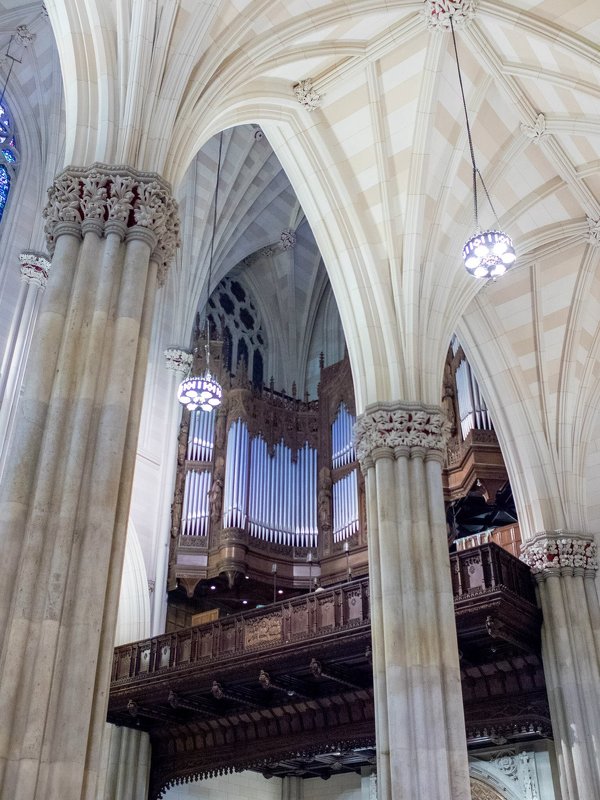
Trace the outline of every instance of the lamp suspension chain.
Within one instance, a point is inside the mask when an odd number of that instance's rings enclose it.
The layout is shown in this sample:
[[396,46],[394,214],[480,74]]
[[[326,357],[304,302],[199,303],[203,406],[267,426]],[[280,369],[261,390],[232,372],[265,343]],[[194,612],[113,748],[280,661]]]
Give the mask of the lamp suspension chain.
[[[465,267],[470,274],[478,278],[495,278],[503,274],[514,264],[516,257],[512,241],[508,235],[500,230],[499,220],[481,173],[476,163],[474,148],[458,53],[453,17],[449,18],[457,69],[460,90],[465,118],[472,170],[473,205],[475,232],[465,244],[462,253]],[[497,225],[497,229],[480,231],[477,184],[478,177]]]

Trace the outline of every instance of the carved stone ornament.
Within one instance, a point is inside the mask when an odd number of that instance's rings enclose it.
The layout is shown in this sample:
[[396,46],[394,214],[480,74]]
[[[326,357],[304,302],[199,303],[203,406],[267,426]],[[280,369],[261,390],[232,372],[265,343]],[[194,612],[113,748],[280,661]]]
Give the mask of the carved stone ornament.
[[314,89],[312,77],[307,79],[303,80],[294,85],[293,90],[298,101],[307,111],[312,112],[320,106],[321,102],[321,95]]
[[476,5],[476,0],[425,0],[425,6],[422,12],[427,24],[430,29],[441,31],[446,31],[450,30],[450,17],[455,28],[459,27],[471,21],[475,13]]
[[586,241],[590,244],[595,247],[600,247],[600,219],[595,220],[589,217],[587,218],[588,230],[586,237]]
[[521,123],[520,128],[522,133],[529,139],[538,144],[543,136],[547,135],[545,116],[541,112],[537,117],[534,124],[530,125],[525,123]]
[[551,575],[583,575],[594,576],[598,568],[597,549],[592,537],[557,531],[538,534],[522,546],[521,560],[528,565],[538,580],[544,580]]
[[172,347],[165,349],[164,353],[166,368],[181,374],[186,374],[189,372],[193,359],[193,355],[185,350],[179,348]]
[[359,417],[354,427],[354,443],[358,459],[362,462],[377,448],[417,447],[444,452],[450,431],[450,425],[439,406],[427,406],[414,403],[395,404],[390,403],[368,408],[366,412]]
[[19,255],[21,279],[28,284],[37,286],[43,291],[47,284],[48,277],[50,266],[50,261],[44,256],[38,253],[30,252],[24,252]]
[[45,230],[49,252],[53,254],[58,226],[63,223],[80,226],[85,223],[100,233],[119,232],[123,237],[128,229],[136,227],[147,230],[153,245],[151,259],[157,262],[159,285],[164,282],[167,268],[173,258],[175,249],[180,245],[178,206],[172,195],[170,185],[155,173],[141,172],[125,166],[113,166],[96,163],[86,168],[68,167],[58,176],[48,191],[48,202],[43,212],[46,221]]
[[296,243],[296,235],[295,230],[287,229],[282,231],[280,239],[283,250],[286,250],[294,248]]
[[23,24],[17,27],[15,34],[15,38],[18,44],[25,48],[34,42],[36,38],[36,34],[29,29],[27,25]]

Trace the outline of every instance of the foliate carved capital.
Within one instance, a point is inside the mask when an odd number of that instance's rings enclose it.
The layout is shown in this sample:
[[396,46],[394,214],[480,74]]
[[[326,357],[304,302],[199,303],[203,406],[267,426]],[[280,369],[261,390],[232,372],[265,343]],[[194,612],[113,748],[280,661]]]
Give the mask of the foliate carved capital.
[[191,353],[179,348],[171,347],[164,350],[164,355],[167,369],[174,371],[183,375],[187,374],[192,366],[193,356]]
[[125,166],[113,166],[97,163],[85,168],[69,167],[58,176],[48,191],[48,202],[44,210],[45,229],[49,252],[53,252],[59,224],[65,222],[80,225],[87,222],[86,229],[115,233],[122,225],[126,230],[137,226],[152,233],[153,250],[151,258],[159,263],[159,282],[161,282],[179,244],[179,220],[177,203],[172,195],[170,185],[154,173],[141,172]]
[[456,28],[466,24],[471,21],[474,16],[476,8],[476,0],[425,0],[425,6],[422,12],[427,25],[431,29],[441,31],[446,31],[450,30],[450,20],[452,17],[452,24]]
[[521,560],[528,565],[538,581],[543,580],[552,575],[583,575],[594,576],[598,569],[597,548],[591,536],[580,534],[571,534],[561,531],[539,533],[522,546]]
[[354,428],[354,442],[357,456],[361,464],[368,460],[378,448],[390,449],[396,451],[400,448],[417,449],[441,453],[445,451],[450,432],[450,425],[440,407],[424,405],[416,403],[382,403],[369,407],[358,419]]
[[43,291],[47,284],[48,277],[50,266],[50,261],[44,255],[34,252],[24,252],[19,255],[21,279],[28,284],[37,286]]

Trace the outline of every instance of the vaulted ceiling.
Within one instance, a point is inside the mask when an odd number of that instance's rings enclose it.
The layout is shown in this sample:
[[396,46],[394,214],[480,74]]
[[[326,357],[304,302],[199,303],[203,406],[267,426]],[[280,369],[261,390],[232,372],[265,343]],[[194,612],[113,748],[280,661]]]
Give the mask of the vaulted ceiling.
[[[483,287],[465,276],[458,253],[472,229],[471,170],[451,37],[447,31],[430,28],[432,3],[419,0],[314,0],[215,2],[144,0],[115,3],[93,0],[49,0],[47,21],[37,4],[5,3],[0,12],[0,38],[22,22],[41,28],[24,63],[15,67],[8,94],[24,112],[26,136],[44,167],[59,160],[63,137],[47,135],[59,131],[61,98],[51,60],[59,57],[64,77],[65,161],[83,164],[97,159],[157,170],[173,182],[183,205],[183,245],[170,289],[183,342],[206,287],[207,226],[215,176],[216,136],[224,127],[246,126],[226,135],[222,206],[217,244],[216,279],[279,239],[284,229],[298,230],[297,250],[279,255],[274,274],[255,260],[255,293],[262,294],[268,280],[278,301],[275,328],[288,338],[288,352],[311,349],[294,341],[314,322],[325,282],[318,265],[321,255],[338,305],[352,365],[359,411],[376,399],[438,400],[443,359],[451,333],[458,330],[497,420],[512,476],[523,480],[516,499],[531,528],[590,526],[580,476],[600,460],[583,432],[596,424],[598,405],[598,266],[600,234],[600,23],[596,0],[465,0],[432,4],[475,11],[466,24],[457,24],[458,45],[477,159],[502,224],[515,240],[519,266],[499,283]],[[293,86],[309,78],[308,105],[300,103]],[[316,248],[301,241],[310,228]],[[284,285],[293,300],[280,304]],[[283,269],[284,257],[293,263],[294,274]],[[484,209],[484,225],[494,221]],[[254,138],[258,125],[266,138]],[[51,23],[57,49],[47,31]]]

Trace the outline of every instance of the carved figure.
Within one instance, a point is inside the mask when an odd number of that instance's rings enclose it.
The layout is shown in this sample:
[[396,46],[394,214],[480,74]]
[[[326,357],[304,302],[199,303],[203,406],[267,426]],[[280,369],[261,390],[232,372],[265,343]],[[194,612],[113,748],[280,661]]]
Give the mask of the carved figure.
[[331,517],[332,481],[330,471],[327,467],[323,467],[320,472],[319,477],[318,506],[318,517],[321,530],[326,531],[330,531],[332,526]]
[[209,494],[209,500],[211,520],[216,524],[219,520],[222,506],[223,482],[219,476],[213,480]]

